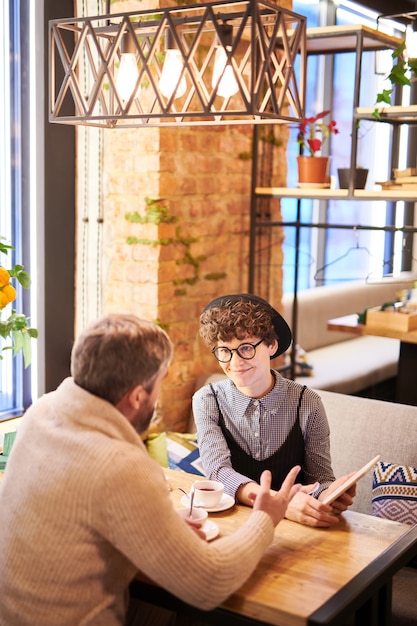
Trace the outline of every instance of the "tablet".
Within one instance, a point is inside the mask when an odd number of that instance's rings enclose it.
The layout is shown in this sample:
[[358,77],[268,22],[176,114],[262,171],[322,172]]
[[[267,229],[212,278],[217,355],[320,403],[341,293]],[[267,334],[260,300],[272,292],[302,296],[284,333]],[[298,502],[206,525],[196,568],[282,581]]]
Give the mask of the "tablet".
[[355,483],[365,475],[380,459],[382,455],[377,455],[360,469],[352,476],[343,483],[333,492],[321,501],[325,504],[330,504],[343,494],[346,491]]

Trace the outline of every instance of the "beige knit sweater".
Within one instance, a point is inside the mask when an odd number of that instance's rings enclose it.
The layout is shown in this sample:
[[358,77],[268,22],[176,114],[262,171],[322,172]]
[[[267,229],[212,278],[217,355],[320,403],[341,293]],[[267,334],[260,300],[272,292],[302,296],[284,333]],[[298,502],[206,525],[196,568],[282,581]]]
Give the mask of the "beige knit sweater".
[[267,513],[253,512],[248,522],[233,535],[208,543],[200,539],[176,513],[170,500],[163,471],[149,456],[141,439],[126,419],[110,404],[86,392],[68,378],[53,392],[42,397],[26,413],[18,432],[0,489],[0,626],[7,626],[114,626],[123,624],[125,612],[124,600],[127,587],[138,569],[162,586],[185,601],[203,609],[213,608],[244,583],[273,539],[274,525]]

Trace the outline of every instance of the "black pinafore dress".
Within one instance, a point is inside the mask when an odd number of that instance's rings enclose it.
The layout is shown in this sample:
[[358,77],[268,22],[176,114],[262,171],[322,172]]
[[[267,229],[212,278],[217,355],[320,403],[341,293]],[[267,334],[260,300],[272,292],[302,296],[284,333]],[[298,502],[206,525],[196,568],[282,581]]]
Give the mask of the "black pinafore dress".
[[[272,481],[271,488],[275,490],[279,490],[283,481],[290,469],[296,465],[303,467],[304,462],[305,450],[304,440],[299,421],[302,398],[306,388],[304,385],[301,391],[297,408],[297,417],[286,439],[281,447],[273,454],[269,457],[261,461],[256,460],[250,455],[245,452],[235,440],[225,424],[216,393],[212,385],[210,385],[216,401],[219,413],[219,425],[227,443],[231,454],[231,461],[233,469],[259,483],[261,474],[265,470],[270,470],[272,474]],[[297,483],[304,483],[304,476],[301,469],[297,477]]]

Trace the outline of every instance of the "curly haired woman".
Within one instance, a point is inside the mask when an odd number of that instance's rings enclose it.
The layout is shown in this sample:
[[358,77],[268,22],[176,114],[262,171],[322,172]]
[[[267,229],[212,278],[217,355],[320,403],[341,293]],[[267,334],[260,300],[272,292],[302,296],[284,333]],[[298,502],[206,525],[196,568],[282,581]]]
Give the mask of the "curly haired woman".
[[320,501],[345,480],[346,476],[335,480],[331,465],[328,422],[320,397],[316,392],[282,376],[271,367],[270,360],[284,353],[291,345],[292,337],[290,329],[283,317],[267,302],[258,296],[247,294],[233,294],[216,298],[205,307],[200,318],[200,334],[214,355],[227,378],[200,388],[193,397],[193,412],[197,430],[201,459],[206,473],[210,478],[224,482],[226,492],[239,502],[251,506],[252,500],[247,496],[259,489],[259,477],[266,468],[272,472],[272,489],[278,490],[289,469],[295,465],[302,466],[298,479],[304,485],[291,502],[286,512],[286,518],[311,526],[330,527],[339,521],[339,514],[352,504],[355,486],[341,496],[330,505]]

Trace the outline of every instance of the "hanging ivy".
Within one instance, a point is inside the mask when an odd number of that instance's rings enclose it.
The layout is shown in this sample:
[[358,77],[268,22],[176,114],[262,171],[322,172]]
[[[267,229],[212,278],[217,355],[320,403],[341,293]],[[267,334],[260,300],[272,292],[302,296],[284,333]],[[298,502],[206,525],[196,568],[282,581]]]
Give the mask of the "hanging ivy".
[[[199,238],[191,236],[187,237],[182,234],[180,224],[175,229],[175,237],[151,239],[132,236],[127,238],[127,243],[131,245],[140,244],[153,246],[153,247],[174,245],[173,246],[181,246],[184,250],[183,256],[175,262],[178,265],[190,265],[193,269],[193,276],[181,279],[174,279],[173,283],[176,288],[174,294],[177,296],[186,295],[187,291],[186,287],[194,285],[200,280],[200,264],[207,259],[205,255],[193,255],[191,249],[192,244],[198,243]],[[137,211],[125,214],[126,220],[132,223],[144,224],[149,223],[159,225],[163,223],[168,224],[173,224],[177,222],[178,218],[170,214],[169,209],[164,200],[160,199],[153,199],[145,197],[145,215],[140,215]],[[204,276],[203,280],[219,280],[226,277],[226,273],[212,273]]]
[[[393,89],[394,85],[406,86],[410,86],[416,81],[417,73],[417,59],[413,58],[408,59],[405,55],[406,46],[406,42],[404,41],[393,51],[391,56],[395,62],[392,67],[390,72],[387,77],[393,87],[390,89],[384,89],[376,95],[376,104],[382,103],[391,104]],[[376,107],[372,114],[375,119],[381,120],[380,109]]]

